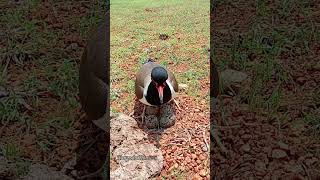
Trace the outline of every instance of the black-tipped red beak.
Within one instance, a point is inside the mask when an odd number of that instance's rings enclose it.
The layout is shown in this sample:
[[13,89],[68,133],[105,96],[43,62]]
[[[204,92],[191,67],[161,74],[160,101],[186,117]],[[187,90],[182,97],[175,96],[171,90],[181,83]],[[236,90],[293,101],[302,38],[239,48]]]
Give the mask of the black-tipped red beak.
[[162,103],[163,105],[163,91],[164,87],[162,86],[159,86],[157,87],[158,91],[161,105]]

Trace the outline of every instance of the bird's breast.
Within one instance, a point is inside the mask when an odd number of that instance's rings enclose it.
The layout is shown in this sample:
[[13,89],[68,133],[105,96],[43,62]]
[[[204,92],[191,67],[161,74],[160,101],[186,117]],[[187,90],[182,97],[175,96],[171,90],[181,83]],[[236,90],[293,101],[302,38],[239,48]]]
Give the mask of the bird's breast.
[[168,85],[164,87],[163,92],[163,103],[160,102],[159,94],[157,89],[153,83],[151,83],[147,86],[146,93],[144,95],[145,101],[154,106],[159,106],[168,102],[172,99],[172,94],[171,89]]

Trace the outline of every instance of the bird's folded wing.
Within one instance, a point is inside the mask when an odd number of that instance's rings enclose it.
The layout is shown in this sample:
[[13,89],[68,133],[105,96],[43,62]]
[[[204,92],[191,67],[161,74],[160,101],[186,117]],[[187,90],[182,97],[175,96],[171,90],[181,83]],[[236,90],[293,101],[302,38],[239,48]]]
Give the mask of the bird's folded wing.
[[168,76],[169,81],[174,89],[175,92],[178,92],[178,85],[176,80],[172,72],[169,71],[169,78]]
[[144,88],[142,86],[138,85],[136,85],[135,88],[135,93],[138,99],[139,99],[143,98]]

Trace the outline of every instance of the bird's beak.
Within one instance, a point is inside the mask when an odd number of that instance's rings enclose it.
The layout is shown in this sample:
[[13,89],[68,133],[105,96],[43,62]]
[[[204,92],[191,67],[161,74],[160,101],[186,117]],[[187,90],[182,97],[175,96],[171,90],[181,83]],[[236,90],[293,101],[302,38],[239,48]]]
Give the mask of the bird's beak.
[[160,86],[157,88],[158,90],[160,101],[160,103],[163,104],[163,91],[164,87],[162,86]]

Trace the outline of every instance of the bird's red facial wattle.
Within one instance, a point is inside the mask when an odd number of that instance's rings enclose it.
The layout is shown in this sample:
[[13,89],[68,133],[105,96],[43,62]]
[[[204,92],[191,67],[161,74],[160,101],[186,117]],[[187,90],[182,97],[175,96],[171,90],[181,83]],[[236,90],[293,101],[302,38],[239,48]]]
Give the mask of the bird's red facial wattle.
[[157,87],[159,95],[161,105],[163,102],[163,92],[164,86],[161,86],[161,85]]
[[162,105],[163,101],[163,93],[165,85],[165,83],[161,84],[159,84],[155,82],[157,90],[158,90],[160,102]]

